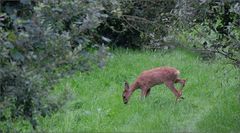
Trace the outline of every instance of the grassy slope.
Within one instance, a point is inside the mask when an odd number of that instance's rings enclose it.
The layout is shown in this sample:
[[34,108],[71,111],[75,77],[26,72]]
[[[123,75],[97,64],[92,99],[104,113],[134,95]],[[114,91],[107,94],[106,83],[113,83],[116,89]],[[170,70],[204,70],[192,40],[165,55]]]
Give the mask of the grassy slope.
[[[183,51],[178,50],[163,55],[159,52],[147,52],[119,51],[115,53],[104,70],[96,70],[87,74],[83,74],[79,73],[68,79],[64,79],[56,88],[58,92],[69,88],[74,94],[74,100],[66,104],[61,111],[47,118],[40,118],[39,130],[50,132],[64,132],[97,131],[114,132],[118,131],[123,132],[128,132],[132,131],[137,132],[186,132],[221,132],[240,131],[240,126],[239,79],[240,72],[230,65],[222,65],[220,61],[209,64],[199,61],[195,55]],[[123,105],[121,96],[123,90],[124,80],[128,80],[130,83],[134,81],[136,77],[141,71],[155,67],[167,65],[177,67],[181,72],[181,77],[189,79],[183,93],[185,99],[178,104],[174,104],[175,99],[173,94],[163,85],[157,86],[152,89],[150,96],[144,100],[140,100],[140,90],[136,91],[131,98],[128,105]]]

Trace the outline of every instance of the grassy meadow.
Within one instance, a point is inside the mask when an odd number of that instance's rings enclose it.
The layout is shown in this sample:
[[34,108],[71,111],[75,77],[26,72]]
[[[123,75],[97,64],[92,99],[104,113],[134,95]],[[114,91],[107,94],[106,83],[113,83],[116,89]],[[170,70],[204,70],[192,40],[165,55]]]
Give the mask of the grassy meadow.
[[[38,118],[39,125],[37,131],[46,132],[129,132],[240,132],[240,100],[239,102],[240,88],[240,73],[238,69],[229,64],[226,64],[226,61],[218,60],[207,62],[201,61],[198,56],[193,53],[181,50],[176,50],[165,53],[157,51],[143,51],[117,50],[112,53],[112,55],[104,69],[99,69],[86,73],[78,73],[68,78],[62,79],[60,83],[56,86],[53,95],[57,94],[67,90],[72,93],[73,99],[69,101],[56,113],[50,116]],[[159,66],[171,66],[175,67],[181,71],[180,77],[188,79],[185,87],[183,93],[184,100],[175,105],[175,97],[169,89],[163,85],[155,86],[152,90],[150,95],[145,100],[141,100],[140,95],[140,89],[134,92],[128,104],[124,105],[122,99],[122,93],[125,79],[131,84],[139,74],[144,70]],[[178,87],[181,85],[175,85]]]

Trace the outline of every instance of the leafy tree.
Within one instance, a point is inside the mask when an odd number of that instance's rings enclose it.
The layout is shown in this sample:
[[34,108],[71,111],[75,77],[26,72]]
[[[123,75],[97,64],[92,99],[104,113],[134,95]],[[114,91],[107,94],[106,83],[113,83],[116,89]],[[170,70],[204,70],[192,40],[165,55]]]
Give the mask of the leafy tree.
[[20,0],[20,2],[12,4],[11,2],[2,3],[3,7],[0,16],[0,64],[1,68],[0,73],[0,91],[1,95],[0,102],[0,119],[3,132],[14,131],[11,126],[11,122],[20,117],[29,120],[34,129],[37,125],[36,116],[40,115],[44,116],[49,115],[60,107],[68,97],[62,98],[62,96],[55,100],[49,100],[48,94],[58,79],[64,77],[77,71],[87,71],[95,68],[95,66],[104,67],[105,58],[108,56],[107,47],[96,38],[96,28],[105,21],[108,15],[103,12],[105,9],[102,2],[110,3],[113,1],[86,1],[70,0],[62,2],[56,1],[40,1]]
[[[231,1],[226,0],[224,1],[212,1],[214,0],[204,1],[204,0],[200,2],[196,1],[185,0],[178,3],[179,7],[175,10],[175,14],[178,18],[178,26],[183,26],[183,27],[178,34],[181,34],[194,43],[190,43],[196,45],[190,46],[196,50],[201,51],[206,57],[214,57],[217,55],[221,55],[233,61],[234,63],[239,65],[240,63],[239,56],[240,58],[239,39],[240,36],[239,31],[239,22],[240,14],[239,5],[238,1],[233,0]],[[189,18],[187,19],[181,19],[183,18]]]

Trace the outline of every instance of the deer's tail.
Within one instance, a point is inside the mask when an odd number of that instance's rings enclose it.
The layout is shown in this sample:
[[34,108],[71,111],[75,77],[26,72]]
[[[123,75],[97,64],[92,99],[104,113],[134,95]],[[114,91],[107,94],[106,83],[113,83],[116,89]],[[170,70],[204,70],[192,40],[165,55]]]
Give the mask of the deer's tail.
[[178,69],[175,73],[176,75],[180,75],[180,71]]

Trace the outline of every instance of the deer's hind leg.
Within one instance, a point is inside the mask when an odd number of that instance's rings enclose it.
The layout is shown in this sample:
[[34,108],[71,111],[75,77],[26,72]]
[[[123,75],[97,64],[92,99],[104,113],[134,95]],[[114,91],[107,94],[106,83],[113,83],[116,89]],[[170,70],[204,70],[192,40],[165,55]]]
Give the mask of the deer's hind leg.
[[183,79],[177,78],[175,81],[175,83],[180,83],[182,85],[180,89],[181,91],[185,85],[186,81],[187,80]]
[[165,82],[165,85],[173,92],[176,97],[180,97],[181,96],[181,92],[180,94],[179,91],[178,92],[174,85],[174,82],[170,81],[169,82]]
[[177,103],[178,99],[181,99],[179,98],[184,99],[182,96],[181,98],[182,92],[177,90],[174,85],[174,82],[170,81],[169,82],[165,82],[165,85],[173,92],[176,97],[176,101]]

